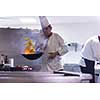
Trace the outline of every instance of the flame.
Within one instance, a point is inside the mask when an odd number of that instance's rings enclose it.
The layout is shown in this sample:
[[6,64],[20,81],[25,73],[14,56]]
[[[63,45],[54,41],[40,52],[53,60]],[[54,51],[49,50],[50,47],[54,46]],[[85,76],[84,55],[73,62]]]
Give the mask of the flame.
[[34,54],[35,52],[35,45],[32,40],[28,38],[24,38],[27,42],[25,44],[24,54]]

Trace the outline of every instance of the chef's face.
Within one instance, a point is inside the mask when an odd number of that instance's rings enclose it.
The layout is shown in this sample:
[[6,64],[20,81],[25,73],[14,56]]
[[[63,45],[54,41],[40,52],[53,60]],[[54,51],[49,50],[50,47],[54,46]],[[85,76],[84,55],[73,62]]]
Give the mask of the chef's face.
[[48,38],[51,36],[52,32],[51,33],[52,28],[51,25],[47,26],[49,27],[43,28],[44,35]]

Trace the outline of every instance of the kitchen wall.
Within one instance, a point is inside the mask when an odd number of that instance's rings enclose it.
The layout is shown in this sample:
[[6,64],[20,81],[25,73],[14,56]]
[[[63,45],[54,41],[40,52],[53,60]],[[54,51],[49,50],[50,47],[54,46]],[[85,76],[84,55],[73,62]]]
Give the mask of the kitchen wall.
[[82,43],[83,43],[90,37],[99,33],[100,33],[100,23],[63,23],[61,24],[53,25],[53,31],[59,33],[64,39],[64,40],[68,42],[75,41]]

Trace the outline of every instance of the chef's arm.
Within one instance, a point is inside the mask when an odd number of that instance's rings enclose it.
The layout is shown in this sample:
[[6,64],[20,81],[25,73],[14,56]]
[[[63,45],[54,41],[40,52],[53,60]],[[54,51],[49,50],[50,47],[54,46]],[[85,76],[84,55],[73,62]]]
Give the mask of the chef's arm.
[[49,52],[48,55],[49,53],[49,58],[53,59],[54,58],[58,55],[61,56],[67,53],[68,51],[67,47],[64,45],[63,47],[59,48],[59,50],[55,52]]
[[59,52],[57,51],[55,52],[50,52],[48,53],[48,57],[52,59],[56,57],[58,54],[59,56]]
[[95,61],[99,61],[100,63],[100,48],[99,44],[98,44],[94,42],[90,42],[92,43],[88,42],[90,43],[90,48],[92,49],[90,49],[92,53],[93,58]]
[[68,45],[65,45],[63,38],[58,35],[57,36],[57,40],[59,44],[59,49],[58,47],[57,54],[61,56],[62,56],[68,52]]
[[68,48],[67,45],[63,45],[58,49],[57,54],[60,54],[58,55],[62,56],[68,52]]

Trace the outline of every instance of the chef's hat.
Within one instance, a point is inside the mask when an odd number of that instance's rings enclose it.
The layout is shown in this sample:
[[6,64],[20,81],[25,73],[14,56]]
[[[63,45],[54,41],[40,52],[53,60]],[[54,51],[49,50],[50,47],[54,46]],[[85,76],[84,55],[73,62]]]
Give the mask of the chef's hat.
[[49,27],[47,26],[50,25],[46,17],[47,16],[39,16],[40,21],[42,29],[43,28]]

